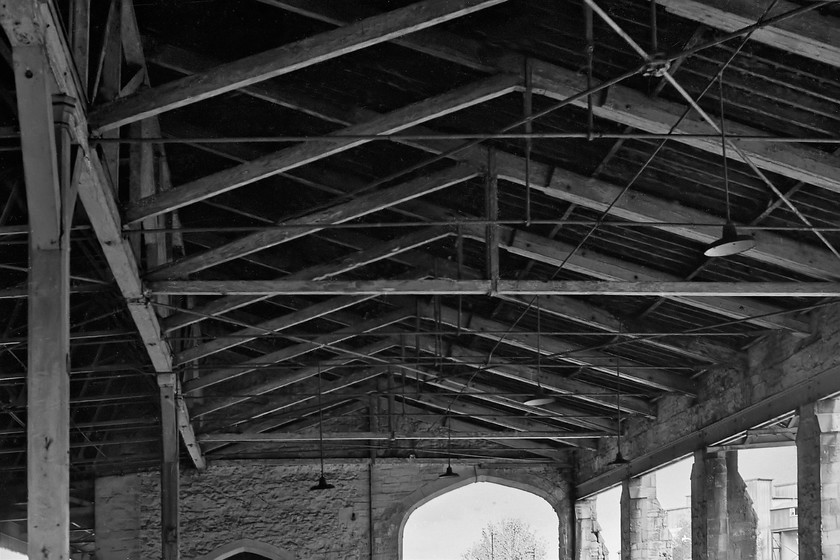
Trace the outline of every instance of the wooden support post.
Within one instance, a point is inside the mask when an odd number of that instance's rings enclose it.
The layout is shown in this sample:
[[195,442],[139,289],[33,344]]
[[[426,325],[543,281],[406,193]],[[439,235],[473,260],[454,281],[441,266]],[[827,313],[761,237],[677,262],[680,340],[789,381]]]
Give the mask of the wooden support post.
[[[150,146],[146,144],[132,144],[129,148],[129,201],[132,205],[143,197],[144,184],[147,177],[144,160]],[[142,248],[143,240],[139,234],[133,233],[127,237],[137,262],[138,268],[142,268],[143,254]],[[142,133],[142,121],[129,124],[129,129],[131,137],[140,137]],[[139,231],[142,227],[140,223],[128,225],[129,230]]]
[[[97,89],[91,94],[100,104],[118,98],[121,88],[122,49],[121,36],[121,0],[112,0],[105,30],[105,34],[100,57],[100,65],[97,82]],[[101,148],[105,166],[110,177],[111,184],[117,193],[119,190],[119,163],[120,145],[116,143],[106,143]],[[102,134],[103,138],[114,139],[120,136],[119,127]]]
[[176,385],[176,378],[174,373],[163,373],[158,375],[158,383],[160,390],[160,395],[162,434],[161,491],[161,526],[162,560],[177,560],[179,556],[179,517],[178,513],[179,497],[179,464],[178,460],[179,442],[179,432],[177,416]]
[[[13,55],[30,226],[29,246],[30,262],[29,290],[28,367],[27,467],[28,473],[28,557],[43,560],[68,560],[69,554],[69,240],[60,177],[69,177],[69,171],[60,169],[56,146],[51,94],[51,73],[44,44],[14,46]],[[60,161],[69,162],[69,156]]]
[[72,53],[80,81],[85,94],[89,89],[89,64],[90,42],[90,0],[72,0],[70,11],[70,23],[71,33]]
[[499,279],[499,229],[496,223],[498,219],[498,181],[495,151],[490,149],[488,155],[486,174],[486,214],[488,222],[486,229],[487,275],[491,281],[494,288]]

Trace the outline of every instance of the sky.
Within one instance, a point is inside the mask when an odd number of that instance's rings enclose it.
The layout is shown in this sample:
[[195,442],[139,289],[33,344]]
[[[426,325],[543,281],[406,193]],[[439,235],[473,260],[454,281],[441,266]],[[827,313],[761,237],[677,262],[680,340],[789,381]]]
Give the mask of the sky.
[[409,518],[404,529],[403,560],[460,560],[461,554],[481,538],[481,530],[490,522],[510,518],[519,518],[532,528],[539,539],[546,541],[547,560],[558,560],[558,517],[547,501],[531,493],[487,482],[478,482],[457,489],[442,495],[421,506]]
[[[783,483],[796,482],[796,446],[740,450],[739,453],[739,472],[744,480],[763,478],[773,479],[775,483]],[[690,493],[690,475],[693,459],[687,458],[657,471],[657,497],[664,509],[671,509],[685,506],[687,497]],[[621,490],[620,486],[598,495],[596,504],[598,519],[609,553],[609,560],[618,559],[620,550],[620,496]]]

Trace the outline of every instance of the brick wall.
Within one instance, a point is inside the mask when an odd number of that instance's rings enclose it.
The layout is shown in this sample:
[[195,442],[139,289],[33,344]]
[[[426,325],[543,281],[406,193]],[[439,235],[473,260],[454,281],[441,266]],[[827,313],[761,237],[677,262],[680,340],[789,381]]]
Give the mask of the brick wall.
[[[197,559],[231,543],[244,540],[262,543],[295,558],[336,560],[370,558],[370,511],[373,511],[374,560],[393,560],[400,556],[402,528],[409,514],[422,504],[452,489],[479,481],[495,482],[533,492],[547,500],[558,513],[559,520],[561,557],[570,557],[572,512],[567,475],[555,466],[545,465],[511,467],[460,463],[454,466],[461,476],[453,479],[440,479],[441,463],[410,462],[405,460],[378,460],[372,467],[365,461],[325,464],[326,478],[336,489],[310,492],[309,487],[316,483],[319,475],[317,463],[257,461],[242,462],[220,461],[212,463],[204,473],[189,471],[182,473],[180,493],[180,524],[181,558]],[[160,498],[157,472],[107,478],[100,485],[104,492],[97,498],[97,523],[121,525],[120,543],[98,542],[98,550],[131,549],[142,558],[160,558]],[[107,505],[122,503],[105,494],[105,488],[113,495],[128,493],[137,496],[137,532],[125,530],[125,512]],[[103,554],[98,560],[119,560]],[[372,509],[369,497],[372,488]]]

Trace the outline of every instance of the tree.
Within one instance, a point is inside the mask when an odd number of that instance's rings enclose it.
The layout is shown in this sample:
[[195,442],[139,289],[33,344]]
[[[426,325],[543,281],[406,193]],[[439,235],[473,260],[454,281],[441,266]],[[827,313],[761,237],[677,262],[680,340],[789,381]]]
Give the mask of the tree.
[[691,527],[689,518],[682,518],[679,522],[678,527],[672,531],[672,560],[691,560],[692,555],[691,536]]
[[462,560],[544,560],[546,556],[546,547],[544,541],[537,538],[533,530],[520,519],[507,519],[497,523],[490,522],[483,530],[480,540],[475,543],[461,556]]

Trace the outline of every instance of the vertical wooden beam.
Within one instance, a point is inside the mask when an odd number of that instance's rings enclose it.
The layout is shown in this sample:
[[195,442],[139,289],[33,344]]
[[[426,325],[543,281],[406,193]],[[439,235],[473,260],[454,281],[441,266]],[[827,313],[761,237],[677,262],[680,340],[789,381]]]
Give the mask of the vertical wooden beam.
[[160,390],[160,397],[162,432],[161,493],[161,528],[162,560],[177,560],[179,556],[179,516],[178,512],[179,500],[179,466],[178,459],[179,443],[178,404],[176,398],[176,375],[172,373],[163,373],[158,375],[158,383]]
[[[177,560],[179,556],[179,430],[192,434],[192,429],[184,400],[178,393],[178,385],[176,373],[159,373],[158,380],[160,395],[162,439],[161,483],[161,559],[166,560]],[[156,171],[154,145],[144,143],[131,145],[129,154],[130,168],[129,195],[132,202],[156,194],[168,180],[168,169],[163,158]],[[143,72],[143,83],[148,88],[149,80],[133,7],[133,0],[123,0],[118,7],[120,15],[121,44],[127,63]],[[168,254],[164,234],[145,234],[131,238],[132,246],[139,262],[144,256],[147,269],[153,269],[164,264],[167,260]],[[161,135],[157,117],[131,123],[130,128],[132,137],[146,138]],[[164,216],[155,216],[144,221],[136,227],[147,230],[165,226]],[[167,302],[168,298],[159,296],[157,300]]]
[[[121,30],[121,0],[112,0],[105,30],[105,36],[102,47],[96,90],[92,96],[100,103],[114,100],[119,96],[121,85],[122,51]],[[105,165],[115,192],[119,192],[119,161],[120,145],[116,143],[105,143],[101,148]],[[103,138],[119,138],[120,134],[118,128],[102,134]]]
[[34,43],[13,47],[13,56],[30,227],[29,246],[30,262],[29,285],[28,362],[27,388],[28,402],[27,431],[28,511],[28,557],[42,560],[68,560],[69,553],[69,240],[64,215],[59,166],[55,138],[51,91],[51,72],[44,44]]
[[84,93],[87,93],[89,86],[89,63],[90,41],[90,0],[72,0],[70,8],[71,46],[73,56],[81,85],[84,89]]
[[499,279],[499,228],[496,222],[498,219],[498,180],[495,150],[489,148],[486,173],[486,215],[488,222],[486,230],[487,272],[488,278],[492,281],[494,286]]

